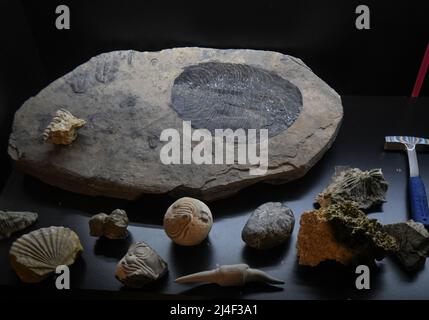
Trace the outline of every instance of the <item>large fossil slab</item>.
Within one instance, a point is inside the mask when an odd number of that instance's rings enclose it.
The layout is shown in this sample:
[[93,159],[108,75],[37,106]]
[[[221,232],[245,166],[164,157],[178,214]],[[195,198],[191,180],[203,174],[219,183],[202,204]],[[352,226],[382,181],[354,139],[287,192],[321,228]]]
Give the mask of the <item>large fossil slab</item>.
[[[223,50],[199,48],[178,48],[157,52],[116,51],[99,55],[54,82],[26,102],[16,113],[9,143],[9,155],[23,171],[60,188],[84,194],[133,199],[145,193],[172,193],[178,195],[192,195],[208,200],[228,196],[256,182],[283,183],[303,176],[321,157],[332,144],[341,122],[343,111],[339,95],[316,75],[300,59],[274,52],[250,50]],[[242,164],[204,165],[188,164],[164,165],[160,160],[160,151],[165,143],[160,141],[161,131],[172,127],[181,132],[183,120],[191,121],[194,129],[207,129],[213,133],[215,129],[268,129],[269,170],[263,175],[249,175],[250,165]],[[60,107],[66,109],[76,116],[87,121],[86,125],[80,129],[78,138],[69,146],[54,145],[43,141],[42,133]]]

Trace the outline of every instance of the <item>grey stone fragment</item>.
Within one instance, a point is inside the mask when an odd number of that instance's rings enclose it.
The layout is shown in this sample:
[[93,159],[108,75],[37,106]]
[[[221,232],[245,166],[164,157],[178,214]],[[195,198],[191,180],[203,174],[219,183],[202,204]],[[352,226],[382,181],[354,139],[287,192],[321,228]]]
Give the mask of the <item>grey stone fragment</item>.
[[295,220],[292,210],[278,202],[269,202],[260,206],[251,214],[242,231],[242,240],[249,246],[258,249],[268,249],[284,243],[289,239],[293,231]]
[[420,269],[424,266],[427,257],[429,253],[429,234],[423,224],[415,222],[412,220],[409,221],[386,225],[384,226],[384,230],[396,239],[399,246],[399,250],[395,254],[398,259],[405,269],[412,271]]
[[38,217],[38,214],[33,212],[22,212],[4,211],[0,211],[0,240],[7,238],[9,238],[12,234],[16,232],[24,229],[35,223]]
[[[204,200],[222,199],[258,182],[283,183],[302,177],[322,156],[331,145],[338,131],[343,115],[341,100],[338,94],[317,76],[299,59],[275,52],[251,50],[224,50],[200,48],[177,48],[156,52],[118,51],[98,55],[52,83],[35,96],[27,100],[16,113],[9,141],[9,154],[21,170],[57,187],[83,194],[130,199],[135,199],[145,193],[154,194],[170,193],[175,196],[191,196]],[[255,166],[248,164],[199,165],[193,164],[164,165],[160,160],[160,150],[167,143],[160,141],[161,132],[169,127],[182,133],[183,119],[195,120],[194,129],[208,122],[198,122],[196,116],[180,102],[180,97],[205,103],[189,104],[194,107],[195,115],[207,115],[212,102],[220,101],[213,110],[216,126],[238,126],[269,129],[268,154],[268,171],[263,175],[250,175],[249,170]],[[62,146],[43,143],[42,133],[58,108],[64,108],[87,122],[71,145]],[[205,86],[200,93],[183,78],[183,73],[205,63],[216,66],[215,72],[203,79]],[[215,85],[221,85],[220,89],[214,93]]]

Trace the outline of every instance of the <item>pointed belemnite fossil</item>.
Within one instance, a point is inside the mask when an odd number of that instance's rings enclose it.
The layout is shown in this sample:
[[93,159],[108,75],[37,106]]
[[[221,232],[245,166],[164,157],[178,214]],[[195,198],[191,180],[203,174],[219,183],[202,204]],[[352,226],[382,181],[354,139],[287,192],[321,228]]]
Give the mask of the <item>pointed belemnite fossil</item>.
[[181,283],[196,283],[201,282],[210,283],[214,283],[224,287],[229,286],[242,286],[250,282],[261,282],[271,284],[283,284],[284,281],[275,278],[260,270],[251,268],[246,264],[238,264],[234,265],[224,265],[214,270],[204,271],[200,272],[177,278],[174,282]]
[[24,212],[0,211],[0,240],[10,237],[13,233],[24,229],[28,227],[34,223],[38,219],[38,214],[33,212]]

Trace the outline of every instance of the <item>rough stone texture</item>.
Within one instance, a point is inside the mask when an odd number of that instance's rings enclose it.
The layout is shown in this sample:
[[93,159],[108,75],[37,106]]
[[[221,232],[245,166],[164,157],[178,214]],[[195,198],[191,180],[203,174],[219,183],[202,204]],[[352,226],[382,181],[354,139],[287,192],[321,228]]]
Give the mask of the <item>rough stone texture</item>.
[[242,231],[242,239],[249,246],[258,249],[268,249],[276,246],[282,244],[290,238],[294,227],[295,219],[292,210],[278,202],[269,202],[258,207],[251,215],[249,219],[246,223]]
[[346,201],[353,201],[362,209],[367,209],[376,204],[384,202],[388,188],[388,184],[383,175],[381,169],[372,169],[367,171],[363,171],[357,168],[340,167],[336,167],[335,173],[329,186],[321,193],[316,198],[316,202],[318,202],[321,207],[326,207],[332,204],[339,203]]
[[394,237],[384,230],[383,226],[375,219],[369,219],[364,212],[361,211],[356,202],[346,201],[346,202],[335,204],[313,211],[304,213],[301,217],[297,245],[297,253],[300,265],[316,266],[321,262],[327,260],[333,260],[346,265],[365,264],[374,265],[374,259],[379,260],[383,259],[386,254],[395,252],[399,249],[398,244]]
[[[343,111],[339,95],[317,76],[299,59],[274,52],[247,50],[223,50],[199,48],[178,48],[157,52],[116,51],[99,55],[54,82],[34,97],[29,99],[16,113],[9,142],[9,154],[22,170],[50,184],[78,193],[133,199],[145,193],[168,193],[193,196],[208,200],[225,197],[257,182],[282,183],[301,177],[315,164],[332,144],[342,119]],[[162,129],[175,128],[181,132],[183,119],[178,115],[189,116],[192,112],[182,113],[180,103],[171,100],[173,96],[180,100],[180,93],[172,94],[173,85],[187,94],[182,97],[187,99],[195,93],[198,98],[198,90],[191,90],[189,85],[181,88],[180,74],[200,64],[218,62],[216,70],[226,76],[226,85],[217,93],[207,94],[207,101],[215,101],[218,94],[224,105],[231,105],[231,109],[225,109],[225,119],[222,119],[220,105],[214,108],[216,123],[224,121],[225,126],[244,123],[244,127],[269,128],[269,168],[265,175],[249,175],[250,165],[163,165],[160,160],[160,150],[165,143],[159,140]],[[79,130],[79,137],[69,146],[60,146],[43,143],[42,133],[58,108],[65,108],[77,117],[86,120],[87,124]],[[255,95],[251,97],[238,97],[234,95],[248,94],[252,90],[259,94],[266,94],[267,99]],[[247,122],[231,120],[234,114],[246,114]],[[243,75],[231,76],[232,72],[238,68],[245,68]],[[248,86],[240,86],[240,79],[251,80]],[[214,82],[206,81],[207,85],[203,90],[210,91]],[[233,82],[240,87],[228,89],[228,85]],[[251,102],[257,105],[244,107],[243,102]],[[207,110],[197,110],[197,114],[207,115]],[[269,88],[271,92],[259,92]],[[211,107],[205,103],[201,108]]]
[[0,240],[11,237],[10,236],[14,233],[22,230],[26,228],[35,223],[38,218],[38,214],[33,212],[22,212],[4,211],[0,211]]
[[382,225],[375,219],[369,219],[365,213],[359,209],[358,205],[355,202],[347,201],[342,203],[334,204],[322,209],[327,220],[333,227],[337,239],[351,247],[358,248],[363,252],[365,252],[370,261],[374,259],[382,260],[387,253],[394,252],[398,249],[398,245],[395,239],[384,230]]
[[399,246],[399,248],[395,253],[396,256],[405,269],[412,271],[420,269],[424,266],[427,257],[429,253],[429,234],[423,224],[411,220],[409,221],[386,225],[384,226],[384,230],[396,239]]
[[300,265],[314,267],[325,261],[335,261],[344,265],[348,265],[352,264],[356,261],[356,257],[360,255],[359,251],[351,248],[344,244],[337,241],[333,227],[330,224],[326,219],[322,210],[316,210],[314,211],[305,212],[301,215],[300,226],[296,247]]
[[109,239],[115,240],[116,239],[125,239],[129,234],[127,229],[128,227],[129,220],[125,211],[126,210],[116,209],[109,215],[104,213],[100,213],[93,216],[91,218],[89,221],[90,235],[99,237],[103,236]]

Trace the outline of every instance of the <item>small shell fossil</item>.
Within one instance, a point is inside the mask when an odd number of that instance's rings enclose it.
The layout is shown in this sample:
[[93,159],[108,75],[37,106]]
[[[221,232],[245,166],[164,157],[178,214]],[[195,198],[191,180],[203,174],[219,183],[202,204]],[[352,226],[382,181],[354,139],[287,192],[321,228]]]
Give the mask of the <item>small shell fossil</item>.
[[127,237],[128,233],[127,229],[129,220],[125,211],[120,209],[116,209],[109,215],[104,213],[100,213],[95,215],[89,220],[90,234],[92,236],[96,236],[100,237],[103,236],[109,239],[123,239]]
[[323,207],[327,207],[331,204],[340,203],[346,201],[351,201],[356,202],[360,209],[367,209],[376,204],[385,201],[386,192],[388,188],[388,184],[384,178],[381,169],[372,169],[368,171],[362,171],[357,168],[337,167],[331,183],[324,191],[317,196],[316,201],[318,203]]
[[24,229],[30,226],[36,221],[38,217],[38,213],[28,212],[15,212],[9,211],[5,212],[0,210],[0,240],[5,238],[9,238],[13,233]]
[[246,264],[238,264],[234,265],[225,265],[213,270],[205,271],[181,277],[175,280],[178,283],[197,283],[199,282],[214,283],[224,287],[227,286],[242,286],[249,282],[262,282],[270,284],[283,284],[284,281],[274,278],[260,270],[251,268]]
[[85,120],[77,118],[68,111],[64,109],[61,109],[56,112],[55,116],[51,122],[45,130],[43,134],[44,141],[50,142],[54,144],[65,145],[69,145],[76,139],[77,135],[77,130],[86,124]]
[[166,234],[177,244],[187,246],[197,245],[205,239],[210,231],[213,223],[213,220],[211,212],[207,205],[199,200],[193,198],[186,197],[179,199],[169,207],[164,217],[164,223],[163,223]]
[[127,286],[137,288],[141,287],[162,277],[167,273],[168,269],[167,263],[150,247],[143,242],[139,242],[132,245],[125,256],[118,263],[116,271],[116,278]]
[[60,265],[69,265],[73,264],[77,256],[83,249],[78,236],[75,232],[68,228],[52,226],[51,227],[38,229],[22,236],[13,243],[9,254],[12,267],[23,282],[34,283],[39,282],[46,278],[50,274],[55,271],[56,267]]

